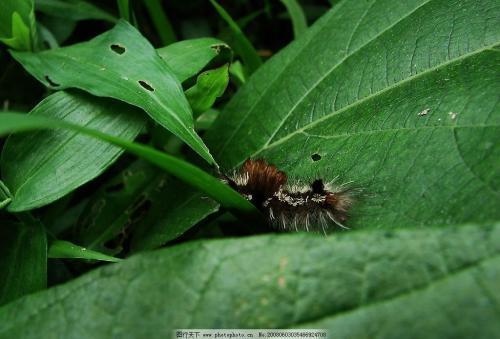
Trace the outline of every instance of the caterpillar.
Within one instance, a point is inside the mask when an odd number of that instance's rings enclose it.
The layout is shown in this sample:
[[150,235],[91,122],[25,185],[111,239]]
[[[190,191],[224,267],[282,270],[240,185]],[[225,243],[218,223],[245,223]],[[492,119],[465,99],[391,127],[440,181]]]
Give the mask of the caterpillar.
[[262,159],[252,160],[248,159],[240,168],[231,175],[223,176],[222,180],[254,204],[267,218],[270,225],[281,230],[310,231],[322,231],[326,235],[327,229],[334,225],[347,229],[344,224],[348,217],[348,212],[353,203],[352,190],[342,185],[334,187],[333,182],[326,183],[321,179],[314,180],[311,184],[303,185],[297,183],[289,184],[287,174],[271,164]]

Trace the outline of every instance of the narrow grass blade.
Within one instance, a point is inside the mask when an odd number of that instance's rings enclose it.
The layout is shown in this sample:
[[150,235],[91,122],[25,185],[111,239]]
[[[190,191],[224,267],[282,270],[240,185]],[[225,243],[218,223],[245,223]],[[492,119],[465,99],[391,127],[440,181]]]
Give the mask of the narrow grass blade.
[[218,4],[215,0],[210,0],[210,1],[218,13],[229,26],[233,35],[234,35],[235,43],[234,49],[241,57],[248,71],[249,75],[259,68],[262,63],[262,61],[257,53],[257,52],[250,42],[245,36],[235,21],[231,17],[223,7]]
[[158,33],[160,38],[163,45],[168,45],[177,41],[177,37],[169,20],[165,13],[159,0],[145,0],[144,4],[147,10]]

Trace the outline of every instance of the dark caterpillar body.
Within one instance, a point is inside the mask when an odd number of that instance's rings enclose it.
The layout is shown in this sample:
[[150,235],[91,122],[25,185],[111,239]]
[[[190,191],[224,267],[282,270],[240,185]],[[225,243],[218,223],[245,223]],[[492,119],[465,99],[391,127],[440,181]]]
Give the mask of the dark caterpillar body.
[[271,225],[284,230],[296,230],[317,231],[322,230],[325,234],[327,228],[332,225],[337,225],[343,228],[348,228],[342,224],[348,219],[348,211],[352,204],[352,198],[348,189],[342,186],[334,187],[331,183],[325,184],[321,178],[308,185],[288,184],[286,174],[260,158],[259,160],[247,160],[238,171],[224,179],[230,186],[248,199],[267,216]]

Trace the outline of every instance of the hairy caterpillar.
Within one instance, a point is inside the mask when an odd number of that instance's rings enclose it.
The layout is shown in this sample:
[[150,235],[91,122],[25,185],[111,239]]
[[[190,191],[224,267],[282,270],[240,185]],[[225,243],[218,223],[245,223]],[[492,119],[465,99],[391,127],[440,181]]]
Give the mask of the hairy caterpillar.
[[331,182],[325,184],[322,179],[314,180],[310,185],[288,184],[288,178],[286,174],[264,160],[247,160],[239,170],[230,175],[223,178],[224,181],[250,201],[266,215],[271,225],[283,230],[323,231],[326,235],[326,229],[332,225],[336,225],[342,228],[347,228],[344,224],[348,217],[348,211],[353,202],[351,190],[342,185],[335,187]]

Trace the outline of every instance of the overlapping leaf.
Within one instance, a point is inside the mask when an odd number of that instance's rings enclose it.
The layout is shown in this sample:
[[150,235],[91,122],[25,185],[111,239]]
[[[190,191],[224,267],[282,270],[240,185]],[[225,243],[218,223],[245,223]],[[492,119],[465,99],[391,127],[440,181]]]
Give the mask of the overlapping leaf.
[[[104,143],[82,136],[75,138],[76,132],[51,131],[14,137],[6,146],[3,152],[6,159],[14,157],[17,162],[9,163],[3,160],[4,175],[14,191],[22,189],[11,209],[22,210],[41,206],[51,202],[95,177],[122,153],[110,147],[109,152],[102,153],[97,151]],[[66,120],[70,122],[81,123],[92,121],[92,127],[120,136],[129,140],[133,139],[144,125],[144,119],[140,118],[137,110],[110,100],[96,99],[92,96],[75,93],[63,94],[59,93],[45,100],[41,109],[37,108],[32,113]],[[219,40],[208,38],[180,42],[161,49],[161,55],[169,66],[174,67],[174,74],[182,81],[197,74],[200,70],[217,57],[228,58],[232,52]],[[61,162],[65,164],[63,177],[51,169]],[[197,60],[195,62],[181,62],[185,58]],[[36,195],[43,196],[39,201],[33,201],[39,198]],[[85,150],[79,150],[84,143]],[[33,156],[40,160],[33,162]],[[100,163],[102,168],[95,169]],[[45,165],[39,168],[40,162]],[[203,94],[211,94],[206,90]],[[30,193],[38,192],[35,196]]]
[[112,97],[142,108],[158,123],[179,137],[208,162],[213,164],[213,159],[203,142],[194,131],[192,113],[178,80],[174,74],[149,43],[134,27],[124,21],[120,21],[113,29],[87,42],[67,47],[36,53],[11,53],[32,75],[51,88],[61,89],[71,87],[77,87],[98,96]]
[[328,326],[331,333],[341,333],[340,337],[351,337],[354,332],[359,337],[407,338],[436,337],[485,337],[499,330],[497,301],[500,296],[496,285],[500,250],[500,225],[458,225],[454,228],[359,232],[328,237],[309,235],[269,235],[240,239],[194,242],[136,256],[123,262],[98,269],[67,284],[30,296],[0,308],[0,338],[33,338],[45,333],[68,338],[108,338],[110,333],[131,338],[167,336],[176,328],[281,328],[295,326]]

